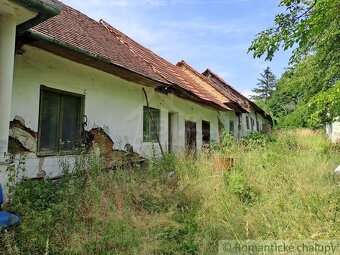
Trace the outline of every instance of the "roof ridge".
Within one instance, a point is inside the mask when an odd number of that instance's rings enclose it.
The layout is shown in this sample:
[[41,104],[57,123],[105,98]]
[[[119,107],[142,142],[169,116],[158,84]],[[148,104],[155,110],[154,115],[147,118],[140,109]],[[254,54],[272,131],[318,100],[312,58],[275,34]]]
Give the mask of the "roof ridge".
[[[170,83],[170,85],[176,85],[182,87],[181,83],[183,83],[187,86],[189,86],[191,91],[193,91],[196,95],[200,93],[195,86],[191,86],[193,85],[187,80],[190,79],[194,84],[195,82],[188,75],[179,68],[155,53],[149,49],[143,46],[134,40],[117,29],[113,27],[108,23],[105,20],[101,19],[100,22],[109,32],[114,33],[118,40],[127,47],[137,56],[150,66],[154,72],[161,76],[164,79]],[[165,62],[167,71],[171,73],[173,79],[175,77],[176,82],[172,81],[167,77],[160,72],[149,59],[148,57],[141,53],[139,55],[136,51],[140,51],[142,50],[147,50],[147,52],[151,54],[153,58],[156,58],[156,60]],[[204,91],[211,96],[218,101],[216,97],[207,91]],[[213,102],[206,97],[205,100]],[[129,42],[125,41],[124,39],[131,41]],[[224,104],[222,108],[226,108]],[[131,44],[137,44],[135,46]],[[177,73],[181,71],[181,74]],[[140,49],[137,48],[140,47]],[[217,104],[217,102],[214,103]]]
[[207,72],[208,72],[214,76],[223,83],[228,86],[232,89],[238,93],[242,96],[249,100],[249,99],[240,92],[233,86],[229,83],[227,82],[222,78],[214,72],[209,68],[208,68],[202,73],[203,75]]
[[[103,26],[108,27],[109,27],[108,31],[116,33],[118,36],[123,37],[124,37],[131,41],[137,45],[145,50],[146,50],[153,55],[153,56],[158,58],[170,65],[173,66],[174,66],[173,64],[162,57],[158,55],[154,52],[148,48],[142,45],[133,39],[116,28],[111,25],[103,19],[100,19],[100,22]],[[110,31],[111,29],[112,31]]]
[[225,97],[230,101],[234,101],[219,88],[216,85],[216,84],[207,77],[200,73],[198,71],[188,64],[183,60],[182,60],[176,64],[178,66],[183,65],[185,66],[197,75],[202,81],[206,82],[212,87],[219,93]]
[[[120,32],[121,36],[116,33],[115,37],[116,36],[119,41],[129,48],[129,49],[135,56],[139,58],[152,68],[153,71],[159,75],[166,81],[170,83],[169,85],[172,85],[170,81],[159,72],[158,71],[151,63],[144,58],[143,58],[139,55],[130,47],[128,43],[123,40],[121,35],[127,37],[129,39],[134,41],[134,40],[121,32],[102,19],[100,19],[99,23],[105,27],[111,34],[113,29],[114,30]],[[141,46],[143,47],[144,46],[140,45]],[[138,44],[137,41],[136,43]]]
[[233,86],[226,82],[219,76],[210,69],[208,67],[203,73],[204,76],[207,73],[211,74],[213,76],[219,80],[223,85],[228,87],[238,94],[238,96],[240,96],[245,100],[246,100],[248,107],[253,110],[258,110],[263,113],[263,114],[266,119],[269,116],[271,118],[269,114],[266,112],[254,102],[249,99],[236,89]]

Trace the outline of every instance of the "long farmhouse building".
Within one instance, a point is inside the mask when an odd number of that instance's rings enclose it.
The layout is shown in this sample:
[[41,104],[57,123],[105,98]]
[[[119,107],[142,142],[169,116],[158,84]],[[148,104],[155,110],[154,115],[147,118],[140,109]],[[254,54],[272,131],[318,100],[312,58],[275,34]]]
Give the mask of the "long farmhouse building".
[[236,140],[251,131],[262,131],[270,128],[271,118],[268,114],[209,69],[200,74],[183,60],[174,65],[138,43],[102,20],[96,21],[78,11],[55,0],[0,0],[0,175],[2,185],[7,182],[6,170],[9,157],[25,158],[26,176],[35,177],[43,172],[50,177],[60,174],[60,158],[66,158],[71,160],[76,148],[88,140],[83,136],[93,129],[100,128],[111,140],[114,148],[123,149],[127,144],[140,155],[147,156],[160,147],[169,152],[180,153],[185,149],[198,150],[206,143],[218,142],[223,131],[233,133]]

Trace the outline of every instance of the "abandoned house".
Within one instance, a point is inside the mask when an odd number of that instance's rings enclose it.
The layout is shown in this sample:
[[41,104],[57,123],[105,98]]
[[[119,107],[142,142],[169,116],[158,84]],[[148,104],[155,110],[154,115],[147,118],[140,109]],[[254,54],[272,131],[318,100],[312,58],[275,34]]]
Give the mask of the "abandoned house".
[[60,158],[72,160],[75,148],[90,142],[90,138],[84,135],[96,129],[105,134],[109,140],[108,146],[117,149],[131,148],[140,155],[149,156],[159,152],[160,146],[166,151],[178,153],[186,149],[199,150],[204,144],[219,141],[219,137],[223,130],[233,133],[236,139],[251,131],[269,130],[271,121],[270,116],[218,76],[208,69],[203,73],[199,73],[182,60],[175,66],[103,21],[95,21],[78,11],[55,0],[0,0],[0,175],[2,184],[6,184],[6,170],[9,154],[18,158],[25,155],[25,176],[34,178],[43,172],[48,176],[57,176],[60,172]]

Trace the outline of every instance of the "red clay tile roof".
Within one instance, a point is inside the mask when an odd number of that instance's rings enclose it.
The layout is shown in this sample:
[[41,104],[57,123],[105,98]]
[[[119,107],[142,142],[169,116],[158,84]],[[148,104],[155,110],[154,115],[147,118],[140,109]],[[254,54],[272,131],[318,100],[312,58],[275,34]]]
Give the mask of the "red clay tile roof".
[[116,37],[107,32],[107,29],[99,23],[80,12],[64,4],[60,14],[30,29],[53,38],[55,40],[60,41],[74,47],[79,48],[88,52],[110,60],[112,64],[124,67],[134,72],[163,83],[168,83],[154,72],[150,66],[140,59],[135,57],[131,51],[124,45],[118,41]]
[[182,88],[190,91],[200,98],[204,100],[212,102],[227,110],[232,110],[223,103],[214,93],[212,93],[201,86],[198,86],[196,82],[189,76],[179,68],[167,61],[150,50],[144,47],[124,34],[107,23],[103,20],[100,20],[100,23],[111,33],[116,36],[119,41],[123,44],[127,46],[134,54],[144,60],[154,71],[156,73],[171,84],[176,85]]
[[188,91],[202,100],[210,102],[226,110],[232,110],[218,100],[215,96],[195,84],[193,80],[180,69],[139,44],[102,20],[98,22],[90,18],[84,14],[64,4],[60,14],[32,28],[33,32],[38,32],[55,40],[80,49],[108,60],[114,65],[126,68],[131,71],[161,83],[161,84],[177,86]]
[[208,91],[209,91],[217,96],[223,103],[232,108],[236,111],[239,112],[245,111],[242,106],[237,103],[238,100],[236,100],[228,93],[226,89],[223,88],[215,83],[209,78],[198,72],[192,67],[189,65],[183,60],[177,63],[178,68],[179,67],[186,72],[197,82],[198,86],[200,84]]
[[219,76],[213,72],[208,68],[207,70],[203,72],[203,75],[208,78],[221,88],[226,91],[227,94],[229,94],[229,97],[233,100],[237,102],[245,109],[249,112],[253,111],[250,100],[243,95],[239,92],[233,87],[225,81]]
[[249,112],[256,111],[260,113],[263,117],[271,121],[273,121],[272,120],[271,116],[253,102],[251,101],[239,92],[233,87],[225,81],[219,76],[213,72],[208,68],[207,70],[203,72],[203,75],[207,77],[213,81],[216,84],[222,88],[229,94],[231,98],[240,104],[245,109]]

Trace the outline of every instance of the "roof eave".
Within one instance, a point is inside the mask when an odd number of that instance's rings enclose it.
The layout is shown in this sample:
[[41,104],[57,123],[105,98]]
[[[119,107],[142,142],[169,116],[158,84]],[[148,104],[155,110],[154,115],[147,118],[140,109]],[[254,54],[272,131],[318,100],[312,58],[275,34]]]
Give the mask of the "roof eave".
[[18,4],[23,6],[28,9],[38,12],[37,16],[17,26],[17,33],[20,34],[24,33],[24,32],[33,27],[52,17],[57,15],[60,13],[62,6],[61,2],[57,1],[47,0],[15,0]]
[[[156,87],[156,84],[166,86],[171,86],[177,88],[178,91],[182,91],[183,95],[181,97],[197,103],[199,103],[207,106],[216,108],[220,110],[228,111],[232,110],[226,106],[222,106],[210,101],[201,99],[201,98],[189,91],[175,84],[167,84],[161,81],[156,80],[134,71],[126,68],[126,67],[113,63],[109,59],[104,56],[98,55],[82,49],[71,45],[62,41],[57,40],[54,38],[44,34],[31,29],[26,31],[25,35],[32,39],[45,42],[67,50],[73,51],[74,52],[85,57],[101,62],[108,65],[113,65],[135,74],[146,80],[148,80],[155,84],[154,87]],[[179,94],[174,94],[177,96]]]

